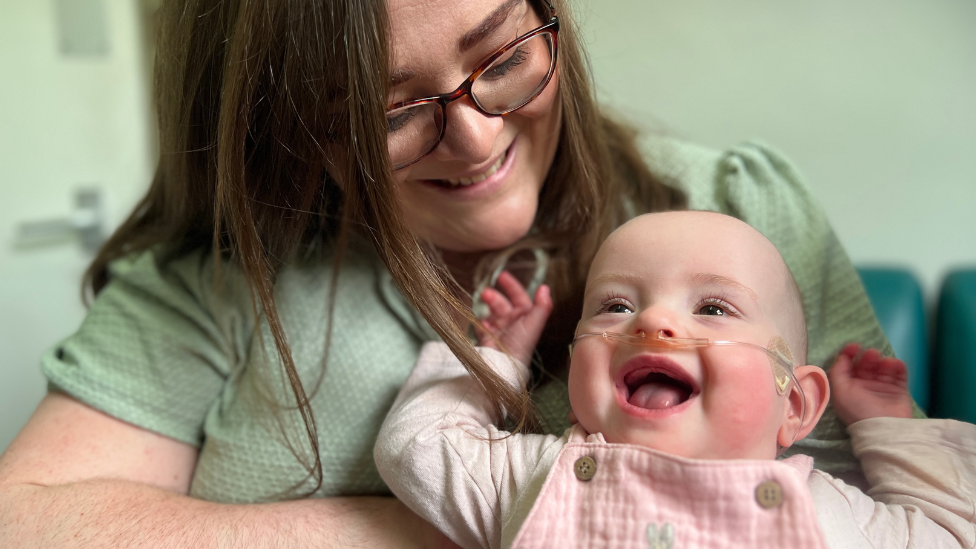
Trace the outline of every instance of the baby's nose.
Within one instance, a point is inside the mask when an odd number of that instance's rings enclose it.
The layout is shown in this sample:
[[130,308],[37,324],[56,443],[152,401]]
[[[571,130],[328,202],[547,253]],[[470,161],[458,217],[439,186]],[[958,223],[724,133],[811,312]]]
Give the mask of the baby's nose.
[[[674,332],[670,329],[666,328],[662,328],[651,333],[658,338],[674,338]],[[644,337],[650,337],[648,333],[643,328],[638,328],[636,331],[637,335]]]
[[633,319],[632,334],[638,334],[642,333],[644,337],[661,338],[687,337],[681,333],[681,321],[678,314],[673,307],[663,303],[658,303],[644,309]]

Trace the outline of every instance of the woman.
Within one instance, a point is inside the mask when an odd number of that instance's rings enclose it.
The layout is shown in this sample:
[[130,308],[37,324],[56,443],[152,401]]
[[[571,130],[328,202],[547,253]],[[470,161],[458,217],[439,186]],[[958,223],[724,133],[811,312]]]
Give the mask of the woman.
[[[389,496],[372,463],[372,440],[422,341],[441,336],[503,406],[527,428],[559,429],[566,423],[565,387],[557,381],[542,384],[534,394],[538,412],[491,376],[467,340],[472,290],[502,251],[532,247],[546,250],[556,310],[538,349],[542,366],[559,376],[589,260],[607,232],[638,212],[686,207],[732,212],[766,233],[784,253],[805,296],[813,359],[822,363],[848,339],[879,348],[885,344],[862,289],[825,219],[787,163],[764,148],[750,145],[721,154],[658,138],[649,142],[642,158],[631,132],[601,115],[593,99],[585,65],[567,5],[528,0],[424,1],[415,0],[249,1],[188,0],[164,2],[156,72],[162,159],[148,196],[101,251],[88,274],[95,301],[82,328],[43,358],[52,390],[0,462],[0,539],[10,546],[71,546],[100,547],[434,545],[447,541]],[[822,463],[852,464],[829,428],[816,442]]]

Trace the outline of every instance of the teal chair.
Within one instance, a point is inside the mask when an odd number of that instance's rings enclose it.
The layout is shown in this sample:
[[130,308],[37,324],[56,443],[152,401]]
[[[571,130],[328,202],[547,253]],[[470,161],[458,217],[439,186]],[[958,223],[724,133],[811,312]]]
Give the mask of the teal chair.
[[952,418],[976,424],[976,267],[952,272],[944,279],[941,289],[936,317],[936,330],[934,339],[933,384],[931,415],[935,417]]
[[928,410],[930,391],[930,379],[928,333],[922,290],[917,278],[907,269],[884,267],[861,267],[857,269],[876,315],[897,357],[906,363],[908,370],[909,391],[921,409]]

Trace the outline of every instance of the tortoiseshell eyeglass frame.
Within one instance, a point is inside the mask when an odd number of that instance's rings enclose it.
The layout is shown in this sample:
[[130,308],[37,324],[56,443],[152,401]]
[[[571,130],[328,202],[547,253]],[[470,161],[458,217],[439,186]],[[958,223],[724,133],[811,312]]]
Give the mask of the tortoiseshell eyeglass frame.
[[[428,150],[409,162],[392,166],[395,171],[415,163],[431,153],[442,142],[447,124],[446,117],[446,108],[448,104],[465,96],[469,96],[474,107],[485,116],[493,117],[505,115],[522,108],[541,94],[547,87],[555,70],[557,62],[559,21],[554,7],[549,0],[543,0],[549,12],[550,18],[547,23],[515,39],[492,54],[454,91],[440,95],[395,103],[387,108],[387,113],[408,107],[432,103],[438,104],[440,108],[439,136]],[[473,84],[493,63],[512,49],[541,34],[550,34],[552,46],[550,67],[548,73],[536,92],[516,106],[500,112],[492,112],[485,109],[471,92]]]

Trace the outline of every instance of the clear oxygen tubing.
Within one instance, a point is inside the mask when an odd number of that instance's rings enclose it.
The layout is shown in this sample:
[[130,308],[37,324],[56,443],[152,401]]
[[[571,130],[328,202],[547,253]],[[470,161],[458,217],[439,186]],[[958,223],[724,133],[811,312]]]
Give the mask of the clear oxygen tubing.
[[[477,319],[486,319],[490,314],[489,307],[481,300],[481,294],[486,287],[494,287],[500,275],[508,265],[508,261],[513,252],[508,252],[500,261],[489,277],[477,283],[472,295],[472,312]],[[549,255],[543,248],[531,248],[535,266],[532,277],[525,285],[526,293],[534,299],[536,291],[545,281],[548,270]],[[517,252],[524,250],[513,250]]]
[[649,338],[642,329],[638,335],[630,335],[614,332],[590,332],[576,335],[570,347],[570,353],[575,344],[582,338],[597,337],[630,345],[666,350],[687,350],[711,347],[734,346],[750,348],[763,352],[767,357],[771,366],[777,393],[781,396],[786,395],[791,383],[800,396],[800,415],[801,421],[794,432],[791,443],[795,442],[805,417],[805,395],[794,374],[794,360],[790,348],[780,336],[774,336],[766,348],[752,343],[722,340],[712,340],[705,338],[677,338],[658,335]]

